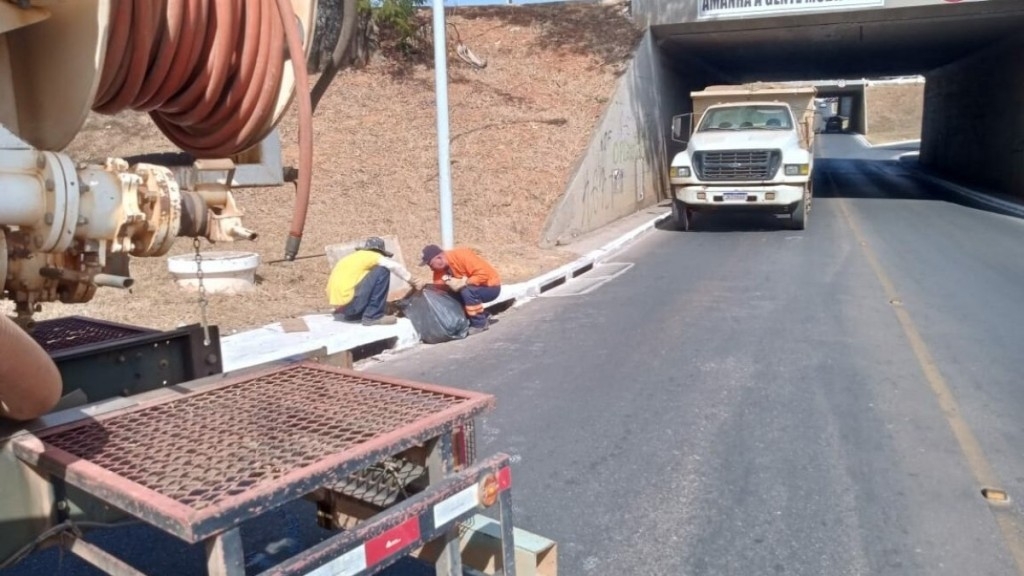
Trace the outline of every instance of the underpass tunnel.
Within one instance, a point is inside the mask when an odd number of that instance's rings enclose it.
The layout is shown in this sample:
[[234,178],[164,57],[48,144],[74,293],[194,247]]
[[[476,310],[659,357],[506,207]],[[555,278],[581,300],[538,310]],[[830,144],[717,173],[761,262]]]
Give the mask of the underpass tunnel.
[[[669,127],[673,116],[692,112],[688,93],[713,85],[759,82],[808,82],[818,86],[819,96],[834,99],[838,114],[846,119],[846,131],[866,134],[885,133],[892,123],[901,121],[888,111],[872,108],[871,81],[897,77],[922,76],[925,80],[922,116],[906,119],[919,124],[921,141],[920,161],[923,166],[952,180],[1002,193],[1024,196],[1024,63],[1024,0],[1003,0],[951,3],[928,0],[901,0],[922,5],[902,7],[737,19],[698,20],[697,1],[693,1],[651,0],[634,0],[634,17],[650,23],[649,36],[652,55],[663,72],[656,77],[656,117]],[[682,149],[682,143],[670,142],[665,145],[670,155]]]
[[831,82],[814,82],[819,100],[824,100],[827,105],[823,108],[819,108],[816,120],[816,128],[824,129],[824,123],[830,115],[837,115],[844,119],[844,130],[862,134],[866,132],[865,84],[861,81],[854,83],[849,83],[845,81],[835,81]]

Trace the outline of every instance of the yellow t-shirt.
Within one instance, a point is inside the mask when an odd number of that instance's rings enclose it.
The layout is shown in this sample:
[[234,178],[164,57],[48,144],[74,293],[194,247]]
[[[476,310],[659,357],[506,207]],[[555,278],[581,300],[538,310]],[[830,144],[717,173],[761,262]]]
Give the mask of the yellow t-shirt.
[[337,262],[330,275],[326,290],[329,304],[336,307],[346,305],[353,299],[356,286],[379,261],[383,256],[377,252],[370,250],[357,250]]

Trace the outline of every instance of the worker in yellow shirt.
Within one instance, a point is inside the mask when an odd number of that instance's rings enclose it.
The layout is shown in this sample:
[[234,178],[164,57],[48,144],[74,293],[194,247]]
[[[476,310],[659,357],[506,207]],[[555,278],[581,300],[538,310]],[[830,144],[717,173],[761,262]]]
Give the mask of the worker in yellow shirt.
[[366,326],[395,324],[398,320],[393,316],[385,315],[385,306],[390,287],[390,277],[392,272],[407,282],[415,289],[422,289],[424,282],[414,279],[408,270],[393,258],[393,253],[386,251],[383,239],[376,237],[370,237],[365,241],[364,245],[337,262],[330,275],[326,290],[330,305],[335,306],[334,315],[336,320],[348,322],[360,322]]
[[501,279],[495,268],[481,256],[468,247],[458,247],[448,250],[442,250],[438,245],[427,245],[422,252],[421,265],[428,265],[433,270],[433,283],[445,286],[461,300],[470,323],[469,333],[474,334],[487,330],[490,322],[490,314],[486,311],[484,304],[497,298],[501,290]]

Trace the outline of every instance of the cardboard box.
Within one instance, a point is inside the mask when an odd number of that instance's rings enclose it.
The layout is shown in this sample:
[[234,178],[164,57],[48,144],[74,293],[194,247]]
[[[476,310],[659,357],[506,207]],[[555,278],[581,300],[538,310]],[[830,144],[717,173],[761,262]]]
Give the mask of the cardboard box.
[[[488,517],[478,514],[465,521],[460,527],[460,546],[463,566],[492,576],[502,565],[501,548],[500,523]],[[548,539],[518,528],[513,528],[515,546],[516,576],[557,576],[557,543]],[[438,543],[433,541],[414,555],[426,561],[434,561],[439,554]]]

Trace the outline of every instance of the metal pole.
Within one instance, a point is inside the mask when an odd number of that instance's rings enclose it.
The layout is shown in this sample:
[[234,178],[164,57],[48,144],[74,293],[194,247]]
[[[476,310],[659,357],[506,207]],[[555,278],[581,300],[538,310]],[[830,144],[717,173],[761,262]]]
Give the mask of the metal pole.
[[453,205],[451,188],[449,123],[445,21],[444,0],[433,0],[433,29],[435,72],[435,94],[437,114],[438,163],[440,206],[441,242],[443,249],[451,249],[454,245],[453,220]]

